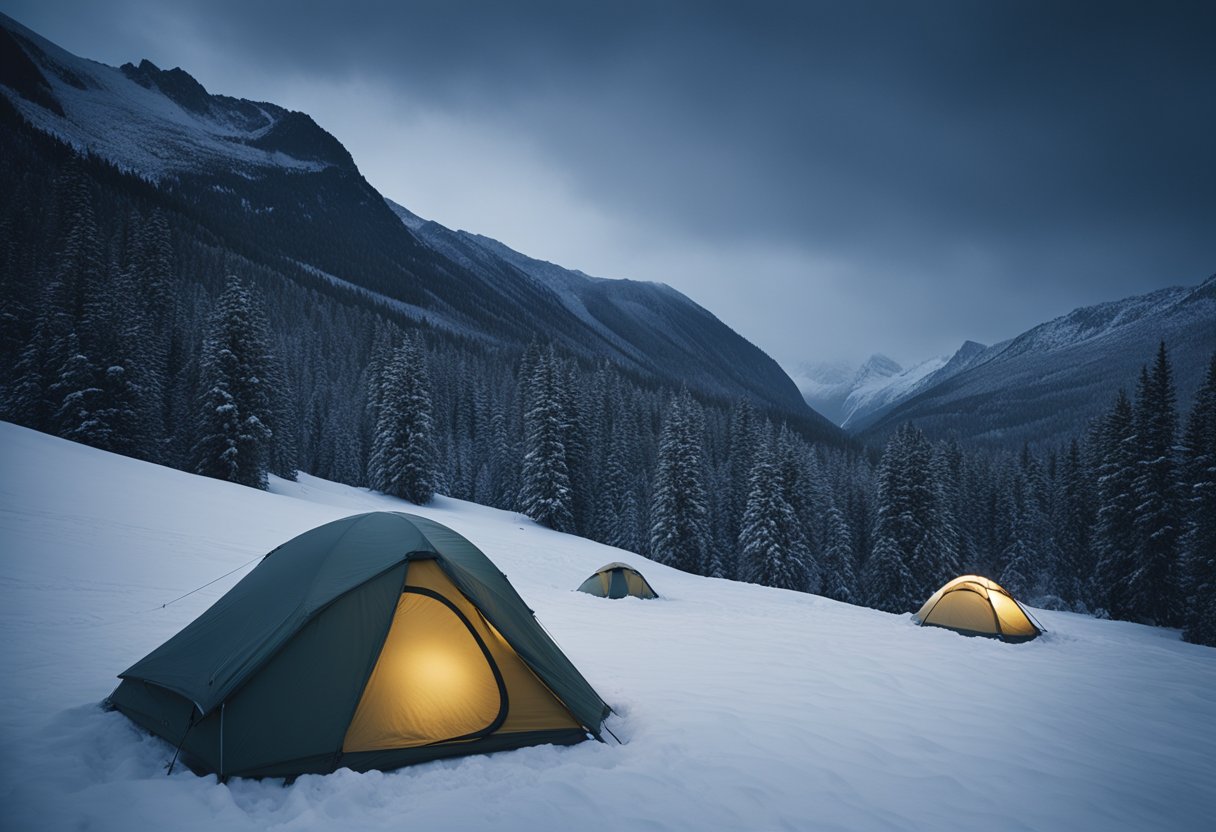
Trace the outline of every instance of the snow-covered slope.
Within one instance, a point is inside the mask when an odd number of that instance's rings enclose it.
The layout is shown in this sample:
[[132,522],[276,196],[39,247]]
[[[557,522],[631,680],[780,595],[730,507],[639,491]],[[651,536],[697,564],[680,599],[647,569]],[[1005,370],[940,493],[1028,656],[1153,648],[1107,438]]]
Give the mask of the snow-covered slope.
[[945,381],[975,363],[988,347],[973,341],[966,341],[953,355],[930,358],[902,371],[885,382],[873,378],[850,392],[845,404],[845,416],[841,423],[842,427],[851,432],[856,432],[871,424],[904,401]]
[[951,375],[929,376],[926,383],[872,419],[848,425],[853,432],[864,429],[863,438],[879,441],[898,424],[911,420],[935,436],[951,435],[999,446],[1060,442],[1085,431],[1088,419],[1108,411],[1120,386],[1134,394],[1140,367],[1153,361],[1159,345],[1164,340],[1172,362],[1180,409],[1185,413],[1216,348],[1216,279],[1214,275],[1198,286],[1166,288],[1144,295],[1082,308],[1031,329],[1014,338],[979,351]]
[[852,423],[896,400],[900,399],[919,386],[924,379],[944,366],[948,359],[944,357],[934,357],[889,375],[872,373],[860,379],[846,398],[844,405],[844,417],[840,425],[847,428]]
[[81,150],[88,150],[128,170],[156,180],[175,172],[218,166],[251,174],[264,167],[315,172],[330,166],[354,166],[349,155],[339,143],[315,125],[307,115],[269,104],[211,95],[182,68],[164,71],[148,61],[116,68],[73,55],[7,17],[0,14],[0,48],[5,54],[0,82],[17,93],[8,99],[29,122]]
[[[1047,612],[1035,613],[1051,632],[1035,643],[1011,645],[913,626],[908,615],[894,616],[795,593],[687,575],[621,551],[541,528],[516,515],[442,498],[424,508],[305,476],[297,484],[274,480],[269,494],[195,477],[0,423],[0,548],[5,566],[0,582],[0,696],[0,795],[4,829],[430,830],[773,830],[777,829],[1196,830],[1216,827],[1216,650],[1184,644],[1173,631]],[[377,508],[413,510],[452,526],[482,548],[504,571],[584,675],[622,715],[608,724],[624,743],[545,747],[427,764],[395,772],[304,777],[285,789],[281,781],[217,783],[179,768],[165,776],[173,749],[97,706],[122,670],[191,620],[238,580],[257,558],[291,536],[340,516]],[[572,591],[595,568],[614,559],[640,566],[663,599],[608,601]]]
[[805,362],[791,375],[807,403],[839,426],[851,415],[846,403],[854,392],[864,386],[878,387],[903,372],[903,368],[891,358],[880,354],[874,354],[859,367],[855,368],[844,362]]

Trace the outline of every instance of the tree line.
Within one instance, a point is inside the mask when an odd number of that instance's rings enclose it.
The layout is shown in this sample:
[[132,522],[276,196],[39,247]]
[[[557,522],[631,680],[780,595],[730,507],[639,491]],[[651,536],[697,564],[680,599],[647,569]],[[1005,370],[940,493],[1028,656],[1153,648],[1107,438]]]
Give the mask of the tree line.
[[989,575],[1032,604],[1183,628],[1192,641],[1216,644],[1216,529],[1216,362],[1182,425],[1165,344],[1132,395],[1113,394],[1110,412],[1068,446],[1043,453],[976,451],[952,441],[932,442],[912,424],[900,428],[881,451],[814,444],[772,412],[640,378],[607,361],[592,364],[539,338],[522,351],[438,330],[365,299],[329,297],[229,250],[156,202],[100,188],[70,160],[51,194],[32,213],[13,202],[3,218],[3,418],[86,444],[262,489],[271,474],[292,478],[297,470],[425,503],[436,492],[526,514],[541,523],[640,553],[686,571],[808,592],[896,612],[912,610],[945,581],[966,571]]

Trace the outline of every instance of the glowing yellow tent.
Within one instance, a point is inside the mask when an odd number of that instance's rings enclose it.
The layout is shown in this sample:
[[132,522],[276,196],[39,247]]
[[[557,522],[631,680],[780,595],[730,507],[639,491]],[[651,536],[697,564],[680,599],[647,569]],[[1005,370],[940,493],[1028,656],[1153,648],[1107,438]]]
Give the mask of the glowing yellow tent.
[[930,597],[913,618],[921,626],[937,626],[955,630],[966,635],[983,635],[1013,642],[1028,641],[1040,635],[1042,631],[1013,597],[996,582],[976,575],[964,575],[950,581]]
[[502,572],[466,538],[432,520],[397,512],[374,512],[340,519],[308,531],[270,552],[256,568],[196,620],[128,670],[107,702],[140,726],[170,742],[194,771],[226,776],[291,777],[346,767],[358,771],[392,768],[442,758],[543,744],[572,744],[599,735],[609,708],[548,636]]

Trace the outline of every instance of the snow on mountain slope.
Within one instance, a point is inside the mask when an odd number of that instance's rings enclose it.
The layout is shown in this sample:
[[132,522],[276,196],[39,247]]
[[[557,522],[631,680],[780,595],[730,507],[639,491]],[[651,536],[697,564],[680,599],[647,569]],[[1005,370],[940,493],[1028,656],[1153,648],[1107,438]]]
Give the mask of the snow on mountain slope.
[[1180,412],[1185,414],[1216,347],[1216,279],[1215,275],[1197,286],[1167,288],[1143,295],[1077,309],[1004,342],[981,351],[950,377],[927,379],[931,382],[864,424],[849,426],[867,439],[879,442],[899,424],[911,420],[935,436],[951,435],[1002,447],[1065,441],[1084,432],[1090,419],[1108,411],[1120,386],[1134,395],[1140,367],[1153,361],[1160,343],[1165,342],[1172,362]]
[[805,363],[793,377],[808,404],[845,429],[854,430],[876,418],[906,398],[952,375],[967,366],[977,352],[986,348],[968,340],[953,356],[930,358],[905,369],[885,355],[874,354],[854,372],[844,363]]
[[836,424],[841,424],[849,414],[844,403],[858,387],[868,382],[879,383],[902,372],[902,368],[896,361],[876,353],[855,370],[847,362],[804,362],[791,375],[808,404]]
[[354,166],[347,152],[305,115],[273,105],[211,95],[182,69],[163,71],[149,62],[116,68],[73,55],[0,13],[0,48],[6,55],[0,75],[0,89],[7,88],[9,100],[30,123],[81,150],[87,150],[152,180],[177,172],[219,165],[251,174],[262,167],[314,172],[332,165]]
[[980,360],[989,348],[974,341],[966,341],[952,356],[931,358],[903,371],[885,383],[864,384],[850,394],[845,403],[846,415],[840,426],[854,433],[871,424],[905,400],[947,380]]
[[949,359],[943,357],[928,359],[891,375],[870,374],[864,378],[851,390],[844,403],[844,417],[840,425],[847,428],[854,420],[903,397],[916,388],[925,378],[945,365]]
[[[464,231],[453,231],[436,222],[425,220],[387,198],[384,202],[419,241],[439,255],[479,276],[500,291],[515,286],[520,304],[535,308],[537,296],[559,308],[549,321],[572,319],[578,326],[562,333],[571,349],[593,355],[608,353],[624,364],[651,374],[666,372],[704,391],[731,396],[739,390],[765,392],[764,397],[787,412],[798,413],[803,424],[825,438],[836,439],[840,432],[818,413],[806,410],[795,386],[773,359],[732,331],[710,312],[666,284],[622,279],[605,279],[524,255],[489,237]],[[523,293],[533,291],[531,299]]]
[[[909,619],[795,593],[687,575],[621,551],[538,527],[520,516],[443,498],[424,508],[309,477],[257,492],[116,456],[0,423],[0,544],[5,567],[0,583],[4,711],[0,718],[0,788],[5,828],[118,830],[417,829],[748,830],[790,829],[1195,830],[1216,826],[1216,651],[1180,642],[1177,632],[1050,612],[1035,613],[1051,631],[1035,643],[1012,645],[914,626]],[[434,518],[467,536],[500,566],[584,675],[622,715],[608,724],[624,742],[538,748],[426,764],[394,772],[303,777],[293,784],[195,777],[183,768],[164,774],[173,749],[96,705],[117,684],[113,677],[207,608],[270,548],[307,529],[349,513],[400,508]],[[640,566],[662,599],[608,601],[572,591],[595,568],[614,559]]]

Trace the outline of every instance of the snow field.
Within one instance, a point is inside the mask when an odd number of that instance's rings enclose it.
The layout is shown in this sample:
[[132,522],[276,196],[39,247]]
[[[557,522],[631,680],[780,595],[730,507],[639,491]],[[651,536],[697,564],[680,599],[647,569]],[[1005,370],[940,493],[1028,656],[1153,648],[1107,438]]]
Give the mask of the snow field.
[[[618,550],[544,529],[514,514],[443,498],[424,508],[302,475],[298,483],[272,480],[272,493],[258,492],[115,456],[0,423],[0,659],[7,671],[0,680],[0,796],[2,829],[402,829],[740,829],[1198,830],[1216,828],[1216,650],[1182,643],[1177,632],[1035,610],[1050,633],[1033,643],[1010,645],[912,625],[909,616],[894,616],[802,594],[687,575]],[[473,541],[502,568],[576,666],[619,713],[608,725],[625,742],[537,748],[431,763],[394,772],[302,777],[295,783],[198,778],[183,768],[164,774],[173,749],[96,706],[116,685],[115,675],[188,623],[252,568],[253,564],[166,607],[161,605],[263,554],[298,533],[347,514],[376,509],[410,510],[449,525]],[[639,567],[663,598],[656,601],[598,599],[572,590],[597,567],[617,559]]]

